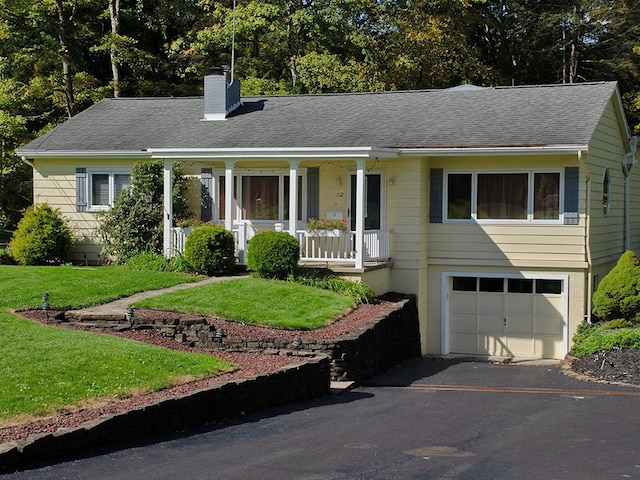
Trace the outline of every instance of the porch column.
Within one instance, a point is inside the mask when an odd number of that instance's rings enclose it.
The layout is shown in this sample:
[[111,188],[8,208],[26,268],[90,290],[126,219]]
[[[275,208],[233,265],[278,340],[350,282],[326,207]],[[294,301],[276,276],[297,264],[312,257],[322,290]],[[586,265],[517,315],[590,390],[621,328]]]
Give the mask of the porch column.
[[297,209],[298,205],[297,198],[298,200],[298,168],[299,160],[290,160],[290,173],[289,180],[290,184],[289,191],[289,231],[290,235],[296,238],[297,221],[298,213]]
[[164,160],[163,187],[163,249],[165,257],[171,257],[174,255],[172,227],[173,227],[173,208],[172,204],[173,177],[172,172],[173,162],[169,160]]
[[355,234],[355,248],[356,252],[355,263],[355,268],[363,268],[364,250],[365,200],[365,159],[357,159],[356,184],[356,200],[355,225],[356,229]]
[[225,163],[225,227],[228,231],[232,231],[233,227],[233,216],[234,174],[234,167],[235,161],[231,160],[227,160]]

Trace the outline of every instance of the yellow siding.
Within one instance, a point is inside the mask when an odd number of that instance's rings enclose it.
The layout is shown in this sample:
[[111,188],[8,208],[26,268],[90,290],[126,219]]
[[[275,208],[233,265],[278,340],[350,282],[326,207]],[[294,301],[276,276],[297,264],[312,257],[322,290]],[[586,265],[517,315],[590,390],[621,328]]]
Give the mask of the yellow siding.
[[[595,132],[585,159],[590,177],[591,199],[589,204],[591,224],[590,229],[590,242],[591,256],[594,263],[598,263],[620,255],[624,250],[624,177],[621,166],[621,159],[628,149],[628,142],[623,136],[613,102],[610,102],[603,114],[601,121]],[[611,183],[609,215],[605,216],[602,206],[603,181],[605,169],[608,169]],[[634,205],[635,219],[631,222],[636,225],[640,219],[637,206]],[[635,178],[639,172],[632,170],[630,179],[638,187]],[[637,199],[637,192],[633,192],[633,196]]]
[[84,160],[48,159],[46,160],[36,160],[33,179],[34,183],[34,203],[40,204],[47,203],[53,207],[58,208],[68,221],[70,226],[73,230],[75,243],[70,254],[70,260],[75,263],[86,263],[94,264],[98,262],[101,248],[100,241],[95,232],[97,225],[97,213],[91,212],[76,212],[75,204],[76,198],[75,169],[79,167],[92,168],[131,168],[133,160],[100,160],[98,164],[96,160]]

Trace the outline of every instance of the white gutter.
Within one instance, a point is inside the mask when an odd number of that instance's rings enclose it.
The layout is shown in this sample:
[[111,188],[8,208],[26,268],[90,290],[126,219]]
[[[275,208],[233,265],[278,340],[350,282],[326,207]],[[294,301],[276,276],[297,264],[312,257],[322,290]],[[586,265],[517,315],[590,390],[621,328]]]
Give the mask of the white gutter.
[[148,148],[151,158],[228,159],[280,159],[293,158],[297,159],[310,158],[387,158],[398,158],[398,153],[396,149],[369,147],[288,147],[282,148],[275,147],[271,148],[221,148],[217,149],[205,148]]
[[588,144],[569,144],[567,145],[522,146],[502,147],[456,147],[426,148],[402,148],[398,150],[401,156],[432,156],[487,155],[493,155],[534,154],[575,154],[579,152],[588,152]]
[[150,158],[152,154],[147,150],[123,151],[31,151],[17,150],[15,154],[29,159],[42,158],[94,158],[98,159],[113,158]]
[[[632,136],[629,141],[630,145],[630,151],[624,154],[621,161],[622,163],[622,169],[624,176],[624,247],[625,251],[630,249],[630,218],[629,181],[629,174],[631,169],[637,162],[636,154],[638,137],[636,136]],[[631,158],[631,163],[629,163],[629,158]]]

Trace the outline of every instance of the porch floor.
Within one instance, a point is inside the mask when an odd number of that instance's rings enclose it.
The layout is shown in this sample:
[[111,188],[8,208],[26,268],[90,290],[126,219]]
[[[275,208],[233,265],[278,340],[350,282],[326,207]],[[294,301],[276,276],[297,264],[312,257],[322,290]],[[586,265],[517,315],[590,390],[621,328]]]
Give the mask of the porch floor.
[[338,262],[340,261],[300,261],[299,264],[303,267],[328,269],[336,273],[342,273],[346,274],[361,273],[392,267],[394,263],[390,260],[378,260],[374,261],[364,262],[363,268],[355,268],[355,267],[352,261]]

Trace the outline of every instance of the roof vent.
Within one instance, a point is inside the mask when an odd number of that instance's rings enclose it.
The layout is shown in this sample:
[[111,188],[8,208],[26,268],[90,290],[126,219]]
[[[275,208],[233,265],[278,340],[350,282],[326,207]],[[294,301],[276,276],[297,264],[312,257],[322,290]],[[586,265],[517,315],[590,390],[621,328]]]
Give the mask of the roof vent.
[[229,66],[214,67],[211,74],[204,77],[204,120],[208,121],[225,120],[227,116],[241,105],[240,90],[240,83],[238,79],[229,80]]

